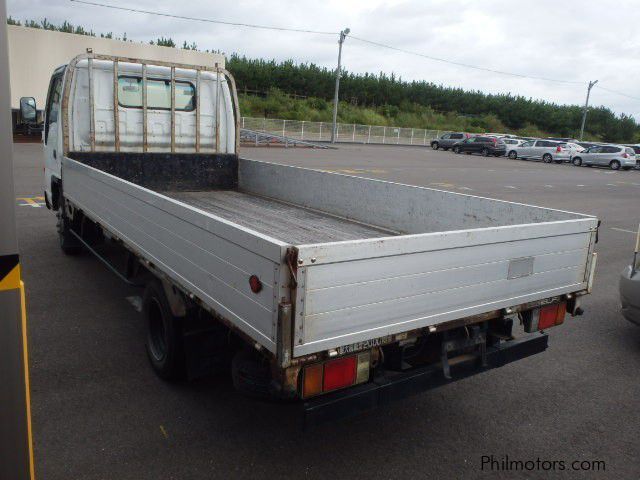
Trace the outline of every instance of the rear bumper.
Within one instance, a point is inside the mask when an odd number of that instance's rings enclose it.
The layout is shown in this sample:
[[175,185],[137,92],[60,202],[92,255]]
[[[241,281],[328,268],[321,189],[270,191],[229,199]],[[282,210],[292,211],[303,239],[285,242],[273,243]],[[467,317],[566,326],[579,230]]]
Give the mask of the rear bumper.
[[519,339],[503,342],[499,346],[487,348],[487,366],[483,367],[475,360],[451,366],[452,381],[445,379],[440,365],[433,365],[417,368],[404,372],[387,371],[375,376],[371,382],[307,401],[302,404],[304,427],[307,428],[356,415],[413,395],[513,362],[544,351],[548,344],[548,335],[544,333],[535,333]]

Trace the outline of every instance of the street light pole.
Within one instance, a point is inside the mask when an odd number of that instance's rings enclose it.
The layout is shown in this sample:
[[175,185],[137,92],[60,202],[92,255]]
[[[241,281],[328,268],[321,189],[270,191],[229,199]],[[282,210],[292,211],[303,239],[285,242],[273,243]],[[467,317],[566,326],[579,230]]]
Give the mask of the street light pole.
[[580,140],[584,139],[583,138],[584,131],[587,113],[590,94],[590,92],[593,87],[598,81],[599,80],[594,80],[596,81],[590,81],[588,85],[588,87],[585,105],[583,113],[580,134]]
[[334,95],[333,114],[333,119],[331,137],[331,143],[335,143],[336,139],[337,127],[337,114],[339,94],[339,87],[341,72],[341,60],[342,46],[346,37],[350,32],[349,27],[340,32],[339,43],[338,61],[336,73],[335,91]]

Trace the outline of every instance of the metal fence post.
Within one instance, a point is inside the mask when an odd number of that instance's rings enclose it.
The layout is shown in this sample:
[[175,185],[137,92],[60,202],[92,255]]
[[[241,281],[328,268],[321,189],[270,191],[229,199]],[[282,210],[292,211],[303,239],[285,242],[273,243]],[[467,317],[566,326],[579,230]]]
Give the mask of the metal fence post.
[[383,136],[382,143],[385,144],[386,136],[386,126],[384,126],[383,129]]
[[397,136],[397,140],[396,144],[399,144],[400,134],[400,128],[396,129],[398,130]]
[[427,130],[425,128],[424,134],[423,145],[426,145],[427,134]]
[[282,133],[283,138],[285,135],[286,137],[286,120],[283,120]]
[[371,133],[371,125],[369,125],[368,132],[367,143],[370,143]]
[[411,130],[411,135],[410,144],[413,145],[414,131],[413,127]]
[[353,129],[352,138],[352,142],[355,142],[355,135],[356,129],[356,125],[354,122]]
[[304,140],[304,127],[305,121],[302,121],[301,130],[301,135],[300,139],[303,140]]
[[318,138],[320,142],[322,139],[322,130],[323,122],[320,122],[319,131],[319,136]]

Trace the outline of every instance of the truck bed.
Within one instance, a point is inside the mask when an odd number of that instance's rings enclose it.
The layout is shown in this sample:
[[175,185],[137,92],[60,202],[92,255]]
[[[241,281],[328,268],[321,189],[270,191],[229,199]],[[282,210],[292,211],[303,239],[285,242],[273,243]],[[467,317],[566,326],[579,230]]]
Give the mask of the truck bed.
[[[381,338],[565,294],[587,292],[593,272],[593,255],[598,219],[579,214],[420,187],[219,155],[91,153],[73,154],[63,159],[64,196],[114,237],[270,351],[277,352],[279,303],[291,299],[293,310],[292,328],[282,334],[292,334],[292,357],[297,357]],[[249,277],[256,274],[264,287],[257,293],[250,290]]]
[[351,220],[268,198],[234,190],[189,191],[178,191],[162,192],[164,195],[235,223],[291,244],[311,244],[393,236],[399,233]]

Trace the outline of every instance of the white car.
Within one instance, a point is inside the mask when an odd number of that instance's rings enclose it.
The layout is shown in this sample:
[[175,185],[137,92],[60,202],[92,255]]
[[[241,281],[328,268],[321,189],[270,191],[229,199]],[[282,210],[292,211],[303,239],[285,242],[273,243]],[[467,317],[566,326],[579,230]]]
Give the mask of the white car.
[[520,158],[525,159],[539,159],[546,163],[551,163],[553,162],[560,163],[571,160],[569,152],[564,146],[566,142],[539,139],[525,142],[518,146],[507,149],[507,154],[509,158],[514,159]]
[[576,154],[584,152],[587,149],[575,143],[567,142],[564,146],[564,147],[569,153],[571,158],[573,158]]
[[507,152],[507,153],[512,149],[518,147],[524,143],[525,143],[525,140],[513,138],[505,137],[500,139],[506,144]]
[[613,170],[620,170],[618,169],[628,170],[636,167],[637,164],[635,151],[631,147],[627,147],[622,145],[599,145],[590,148],[583,152],[574,156],[572,160],[573,165],[578,166],[586,165],[591,166],[596,165],[609,167]]

